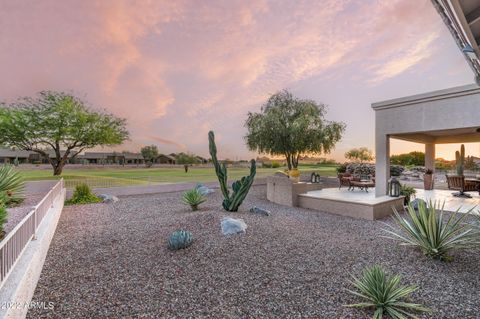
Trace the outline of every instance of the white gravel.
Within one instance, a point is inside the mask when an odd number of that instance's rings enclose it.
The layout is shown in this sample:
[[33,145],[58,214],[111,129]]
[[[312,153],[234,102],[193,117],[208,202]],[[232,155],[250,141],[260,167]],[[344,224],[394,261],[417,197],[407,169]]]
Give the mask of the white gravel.
[[[413,295],[413,300],[437,310],[432,316],[420,315],[421,318],[478,318],[480,311],[479,295],[480,287],[480,250],[454,253],[455,261],[448,263],[429,260],[416,251],[398,246],[390,240],[382,238],[382,223],[361,220],[302,209],[286,207],[270,203],[265,199],[265,186],[256,186],[250,193],[240,212],[228,213],[221,210],[221,197],[218,190],[197,212],[192,212],[180,201],[181,193],[123,197],[118,203],[65,207],[45,263],[33,300],[37,302],[54,302],[54,310],[31,309],[27,318],[329,318],[370,318],[373,313],[342,307],[355,300],[347,293],[349,273],[357,274],[366,266],[380,264],[390,271],[402,274],[404,283],[420,285],[420,290]],[[179,228],[193,232],[195,240],[192,246],[184,250],[169,252],[166,243],[168,235]],[[247,234],[224,237],[220,230],[220,222],[224,216],[244,219],[248,226]],[[247,212],[254,205],[270,210],[273,214],[267,217]]]

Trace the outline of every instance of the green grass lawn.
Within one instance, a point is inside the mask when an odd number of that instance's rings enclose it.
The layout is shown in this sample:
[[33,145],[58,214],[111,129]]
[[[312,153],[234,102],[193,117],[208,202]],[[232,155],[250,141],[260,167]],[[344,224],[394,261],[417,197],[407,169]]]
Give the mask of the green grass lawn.
[[[85,182],[92,187],[110,187],[132,185],[146,185],[150,183],[166,183],[189,182],[207,182],[216,181],[217,179],[213,168],[202,168],[190,167],[187,174],[182,167],[173,167],[151,168],[139,167],[137,168],[103,168],[65,169],[61,177],[65,179],[67,187],[72,187],[81,182]],[[52,171],[43,169],[34,169],[30,170],[20,170],[26,181],[46,180],[58,179],[58,176],[52,176]],[[310,172],[314,171],[318,173],[322,176],[334,176],[336,166],[332,165],[302,165],[298,168],[303,172]],[[249,174],[248,168],[228,168],[228,173],[229,179],[237,179]],[[265,177],[285,168],[257,168],[257,177]]]

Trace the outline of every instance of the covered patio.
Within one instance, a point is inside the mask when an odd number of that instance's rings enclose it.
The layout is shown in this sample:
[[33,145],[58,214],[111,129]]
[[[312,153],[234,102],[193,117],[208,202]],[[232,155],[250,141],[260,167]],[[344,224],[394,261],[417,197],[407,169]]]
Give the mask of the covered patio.
[[376,126],[376,186],[375,193],[376,197],[386,196],[387,192],[387,187],[390,176],[390,140],[393,138],[413,142],[425,144],[425,168],[435,171],[435,144],[480,142],[480,87],[473,84],[396,99],[381,102],[373,103],[372,107],[375,112]]

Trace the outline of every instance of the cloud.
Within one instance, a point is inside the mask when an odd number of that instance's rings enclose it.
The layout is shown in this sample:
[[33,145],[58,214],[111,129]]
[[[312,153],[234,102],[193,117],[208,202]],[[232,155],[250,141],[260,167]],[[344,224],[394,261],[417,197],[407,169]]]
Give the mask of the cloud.
[[398,75],[411,68],[423,60],[430,57],[434,53],[431,47],[433,42],[438,38],[438,34],[432,33],[434,34],[429,35],[415,43],[414,47],[409,50],[405,50],[404,54],[399,54],[383,64],[376,67],[374,72],[375,76],[369,80],[371,83],[377,83]]
[[149,136],[148,138],[155,141],[165,145],[171,145],[177,147],[181,149],[186,149],[186,146],[183,144],[178,143],[174,141],[158,137],[159,136]]
[[75,2],[41,1],[30,3],[6,0],[0,11],[0,67],[3,79],[0,94],[6,100],[21,95],[31,95],[42,89],[72,90],[86,95],[92,103],[128,119],[133,145],[158,142],[168,150],[183,149],[204,153],[206,148],[206,133],[213,128],[222,138],[222,146],[236,154],[247,154],[242,138],[245,132],[243,122],[248,111],[257,110],[270,94],[282,89],[301,86],[314,79],[319,85],[312,94],[328,85],[340,87],[349,82],[359,86],[380,86],[411,70],[435,53],[442,23],[428,0],[410,1],[399,0],[383,1],[326,0],[322,1],[299,0],[271,1],[264,0],[198,1],[132,1],[112,0]]

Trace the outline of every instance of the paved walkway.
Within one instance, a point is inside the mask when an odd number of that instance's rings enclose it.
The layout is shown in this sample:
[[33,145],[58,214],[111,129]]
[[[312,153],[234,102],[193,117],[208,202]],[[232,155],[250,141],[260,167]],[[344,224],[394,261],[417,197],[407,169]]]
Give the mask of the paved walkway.
[[[117,196],[125,196],[134,195],[149,194],[166,193],[182,191],[188,190],[193,188],[199,183],[164,183],[166,184],[147,185],[119,187],[103,188],[97,188],[93,190],[97,194],[107,194]],[[202,184],[210,188],[219,188],[219,182],[208,182]],[[266,178],[259,178],[254,180],[254,185],[266,185]],[[229,181],[230,184],[233,181]]]

